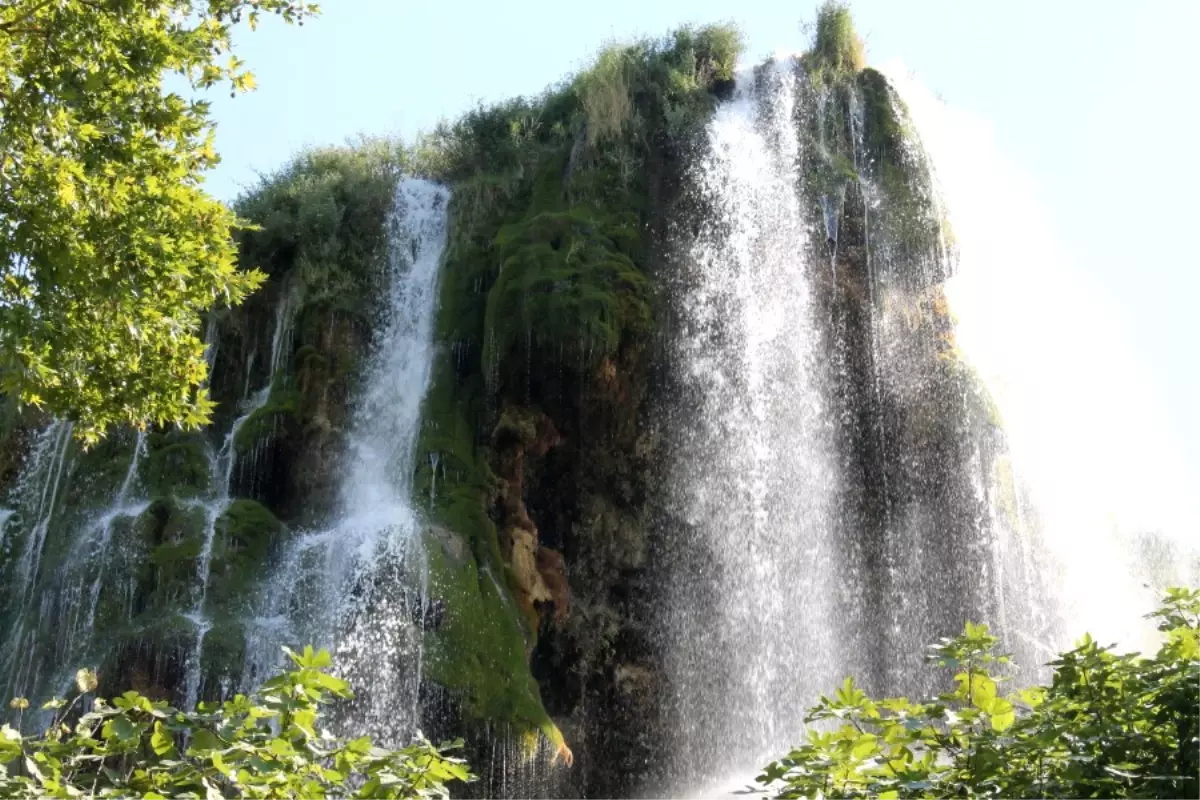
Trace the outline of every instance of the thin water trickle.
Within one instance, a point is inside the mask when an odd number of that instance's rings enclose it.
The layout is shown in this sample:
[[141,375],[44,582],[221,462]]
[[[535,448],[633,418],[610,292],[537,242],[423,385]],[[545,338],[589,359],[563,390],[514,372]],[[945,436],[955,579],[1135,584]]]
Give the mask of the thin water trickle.
[[97,565],[96,572],[89,594],[89,602],[85,625],[77,634],[91,639],[108,557],[108,552],[118,520],[139,517],[150,504],[144,500],[133,501],[131,495],[134,488],[140,462],[146,453],[146,431],[138,430],[132,456],[124,478],[111,507],[101,514],[98,522],[99,536],[94,539],[87,537],[91,545],[88,558]]
[[430,491],[429,506],[431,510],[436,502],[436,491],[437,475],[440,453],[436,451],[431,451],[429,455],[431,471],[430,472]]
[[[208,450],[209,458],[210,485],[216,487],[214,496],[196,504],[204,513],[204,529],[193,586],[191,607],[181,615],[191,623],[193,630],[192,642],[185,660],[184,691],[184,708],[194,708],[203,688],[203,663],[205,638],[213,625],[206,608],[211,571],[214,542],[220,520],[234,502],[233,490],[239,464],[238,435],[242,429],[269,401],[275,377],[285,366],[290,354],[292,327],[292,295],[286,286],[276,305],[266,385],[245,400],[240,408],[241,414],[235,419],[217,451]],[[257,440],[250,456],[255,460],[261,442]]]

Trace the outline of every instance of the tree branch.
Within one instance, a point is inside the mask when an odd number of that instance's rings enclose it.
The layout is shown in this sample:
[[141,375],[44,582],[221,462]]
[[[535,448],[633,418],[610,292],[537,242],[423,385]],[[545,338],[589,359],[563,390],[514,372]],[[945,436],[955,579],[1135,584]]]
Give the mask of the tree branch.
[[43,0],[42,2],[29,9],[24,13],[17,16],[12,19],[0,24],[0,32],[8,32],[18,24],[34,16],[45,7],[51,4],[52,0]]

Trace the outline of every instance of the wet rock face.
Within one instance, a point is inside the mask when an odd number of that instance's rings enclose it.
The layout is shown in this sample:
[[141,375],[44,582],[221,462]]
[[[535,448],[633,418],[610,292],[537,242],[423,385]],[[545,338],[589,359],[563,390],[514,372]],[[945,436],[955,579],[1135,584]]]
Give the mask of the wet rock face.
[[[880,631],[895,630],[925,642],[961,629],[963,608],[986,614],[992,602],[986,584],[991,563],[977,544],[987,538],[987,511],[973,481],[982,470],[990,474],[997,456],[996,423],[987,392],[956,354],[953,322],[941,287],[954,270],[955,254],[947,247],[927,163],[903,104],[881,74],[868,68],[835,78],[804,97],[796,116],[802,135],[823,142],[803,188],[811,203],[812,274],[819,318],[824,318],[822,350],[830,355],[822,377],[838,420],[836,449],[841,466],[837,504],[842,557],[864,570],[861,596],[843,610],[853,632],[854,672],[877,693],[921,691],[903,682],[920,671],[920,651]],[[801,83],[812,78],[813,62],[804,62]],[[888,599],[907,597],[903,610]],[[932,571],[940,578],[931,584],[924,578]]]

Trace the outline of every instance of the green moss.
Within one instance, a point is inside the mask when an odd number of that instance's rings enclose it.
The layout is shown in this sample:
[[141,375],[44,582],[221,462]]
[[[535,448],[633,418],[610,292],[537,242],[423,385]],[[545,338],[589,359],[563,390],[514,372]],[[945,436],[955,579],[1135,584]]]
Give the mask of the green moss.
[[208,521],[204,506],[188,504],[173,500],[164,499],[155,502],[146,510],[143,531],[154,540],[147,563],[154,569],[153,594],[149,604],[163,610],[185,604],[194,584],[199,568],[199,559],[203,548]]
[[220,609],[232,603],[243,602],[268,563],[270,554],[286,531],[286,527],[263,505],[253,500],[241,498],[233,501],[216,521],[210,573],[209,601]]
[[870,176],[882,192],[885,200],[877,219],[880,230],[876,237],[886,244],[916,254],[936,253],[942,246],[941,219],[936,209],[928,162],[908,115],[907,108],[883,75],[872,69],[865,69],[858,76],[857,84],[864,107],[863,137],[867,158],[873,166]]
[[289,387],[272,385],[271,391],[266,403],[244,420],[234,436],[233,445],[235,453],[242,454],[251,451],[260,440],[274,434],[280,426],[288,423],[295,419],[299,410],[300,396],[298,391]]
[[578,208],[563,212],[544,212],[500,230],[495,242],[502,265],[499,277],[489,294],[485,325],[491,336],[484,359],[495,359],[505,375],[526,366],[534,348],[551,353],[566,352],[566,358],[589,367],[616,351],[624,335],[644,333],[651,327],[650,283],[617,242],[630,235],[632,220],[607,218]]
[[130,465],[133,436],[131,431],[124,429],[113,433],[85,450],[72,446],[71,457],[71,477],[60,500],[62,513],[80,512],[86,514],[89,510],[104,507],[118,491]]
[[298,371],[304,369],[325,370],[329,365],[329,360],[326,356],[319,352],[315,346],[310,344],[302,346],[294,355],[293,359]]
[[121,518],[114,521],[110,545],[105,555],[104,574],[107,578],[100,581],[93,630],[93,641],[103,642],[110,638],[111,633],[130,623],[130,615],[135,610],[137,601],[145,597],[154,589],[155,565],[150,558],[161,523],[152,514],[144,513],[140,516]]
[[147,493],[152,496],[175,495],[181,497],[195,496],[208,490],[211,477],[211,468],[207,444],[200,432],[186,433],[177,431],[149,433],[146,440],[146,456],[139,465],[140,480]]
[[206,693],[211,696],[215,694],[214,689],[226,681],[240,677],[245,664],[246,634],[245,625],[238,616],[229,614],[217,614],[213,617],[211,626],[205,635],[201,652],[200,669],[204,686],[209,687]]
[[476,559],[437,536],[426,534],[431,595],[445,604],[447,615],[439,628],[426,634],[426,665],[431,677],[459,697],[465,713],[476,719],[507,722],[519,730],[540,730],[556,745],[562,743],[561,735],[543,708],[538,687],[528,669],[526,629],[508,590],[495,577],[495,567],[489,564],[480,567]]

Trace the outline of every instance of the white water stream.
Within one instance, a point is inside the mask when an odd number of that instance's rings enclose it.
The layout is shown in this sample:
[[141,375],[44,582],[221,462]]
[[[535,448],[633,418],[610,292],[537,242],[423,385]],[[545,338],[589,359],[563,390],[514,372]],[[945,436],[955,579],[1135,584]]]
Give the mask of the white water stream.
[[1043,601],[1056,605],[1065,624],[1054,647],[1064,647],[1084,632],[1139,650],[1155,646],[1151,627],[1139,617],[1153,609],[1164,585],[1196,584],[1200,577],[1200,509],[1195,488],[1199,476],[1189,476],[1146,375],[1123,333],[1125,323],[1117,307],[1093,288],[1082,265],[1061,248],[1033,182],[1002,153],[988,124],[935,98],[900,63],[883,69],[908,105],[925,147],[932,157],[960,255],[959,271],[946,288],[956,317],[958,344],[986,382],[999,407],[1016,477],[1027,489],[1030,513],[1036,515],[1040,546],[1035,557],[1057,591]]
[[[933,170],[932,213],[949,216],[950,228],[925,252],[894,236],[904,208],[893,207],[864,143],[865,110],[858,90],[802,96],[790,57],[739,78],[735,96],[717,109],[692,179],[707,215],[687,249],[674,295],[681,309],[672,352],[681,392],[668,423],[676,442],[670,485],[679,532],[671,542],[664,656],[678,729],[667,786],[689,796],[716,797],[752,782],[755,770],[802,739],[804,709],[849,673],[875,680],[878,692],[926,692],[930,678],[920,653],[932,639],[960,631],[963,619],[987,622],[1032,670],[1086,630],[1130,648],[1154,647],[1153,629],[1143,619],[1163,586],[1200,578],[1195,500],[1115,319],[1064,264],[1047,220],[979,124],[942,106],[904,74],[889,69],[921,140],[907,156]],[[849,340],[837,312],[818,320],[814,298],[827,274],[842,293],[836,262],[809,245],[805,231],[822,230],[836,252],[839,214],[850,196],[822,196],[816,208],[804,200],[798,166],[828,156],[823,123],[815,154],[803,153],[806,114],[825,120],[834,102],[844,102],[861,205],[863,338]],[[964,357],[990,390],[1001,419],[983,419],[972,388],[957,402],[946,390],[959,384]],[[950,354],[931,312],[947,270],[955,275],[944,288],[957,322]],[[864,417],[837,417],[831,398],[857,384],[858,402],[874,404]],[[863,490],[881,495],[873,534],[853,512]],[[864,445],[884,465],[874,490],[856,470]],[[855,378],[842,346],[865,352],[869,375]],[[822,352],[823,331],[840,343]]]
[[800,716],[779,711],[781,699],[812,695],[835,677],[837,628],[829,603],[839,589],[829,525],[833,470],[825,406],[814,372],[817,340],[806,271],[808,245],[797,182],[797,140],[794,132],[795,88],[789,59],[765,73],[759,85],[750,73],[740,74],[734,99],[720,107],[709,127],[709,151],[694,168],[698,193],[711,210],[686,255],[678,292],[684,312],[673,358],[693,407],[674,415],[669,423],[678,439],[675,470],[669,479],[675,508],[690,533],[671,545],[675,573],[667,606],[665,660],[680,709],[676,770],[694,780],[714,777],[732,764],[754,764],[769,756],[775,743],[792,740],[801,732]]
[[251,684],[280,662],[279,644],[307,640],[334,650],[336,666],[359,691],[353,718],[358,728],[390,741],[406,742],[418,723],[423,637],[418,624],[428,597],[419,522],[411,497],[414,450],[434,353],[432,337],[441,257],[445,245],[448,190],[424,180],[404,179],[399,185],[390,226],[390,292],[362,391],[353,410],[353,424],[346,450],[338,513],[328,529],[301,533],[288,548],[264,590],[259,614],[248,630],[248,661],[243,680]]

